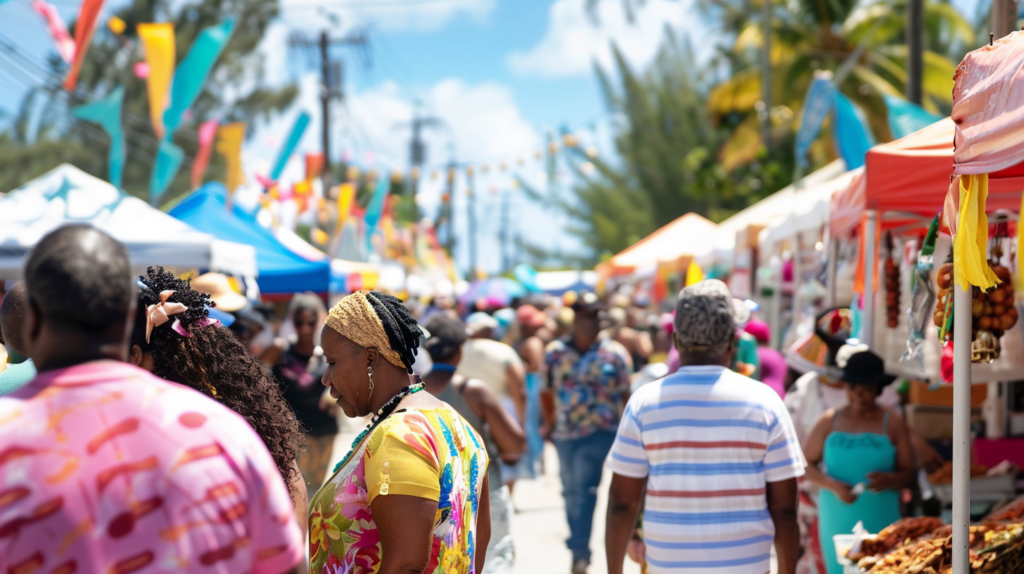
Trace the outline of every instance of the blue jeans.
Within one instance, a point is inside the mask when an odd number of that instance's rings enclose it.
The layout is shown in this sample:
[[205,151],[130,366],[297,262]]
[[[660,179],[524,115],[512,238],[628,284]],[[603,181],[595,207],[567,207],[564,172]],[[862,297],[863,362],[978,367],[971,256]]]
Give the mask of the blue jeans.
[[597,491],[601,478],[604,461],[614,441],[615,433],[611,431],[598,431],[581,439],[556,440],[555,445],[559,456],[560,470],[566,513],[570,534],[567,545],[573,555],[573,562],[584,560],[589,562],[591,554],[589,547],[597,495]]

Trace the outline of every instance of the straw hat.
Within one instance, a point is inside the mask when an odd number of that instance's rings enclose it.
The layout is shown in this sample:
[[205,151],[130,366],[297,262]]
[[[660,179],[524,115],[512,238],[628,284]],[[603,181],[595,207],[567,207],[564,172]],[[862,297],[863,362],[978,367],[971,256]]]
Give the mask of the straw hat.
[[198,292],[209,294],[217,309],[226,312],[234,312],[244,308],[248,303],[248,299],[234,291],[227,276],[220,273],[208,272],[196,278],[191,281],[191,287]]

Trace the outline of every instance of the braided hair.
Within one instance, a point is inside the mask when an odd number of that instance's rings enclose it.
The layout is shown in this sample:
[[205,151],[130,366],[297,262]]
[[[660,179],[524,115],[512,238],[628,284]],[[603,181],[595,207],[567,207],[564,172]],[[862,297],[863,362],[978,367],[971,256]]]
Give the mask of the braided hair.
[[423,333],[415,319],[399,298],[376,291],[367,293],[367,299],[382,323],[390,345],[393,350],[398,353],[408,373],[412,374]]
[[[201,326],[204,319],[208,318],[207,306],[214,306],[208,295],[197,292],[190,287],[190,280],[182,280],[160,267],[150,267],[140,281],[145,287],[139,292],[137,310],[130,342],[152,357],[154,375],[192,388],[214,399],[243,417],[263,440],[291,494],[298,472],[294,464],[302,437],[296,417],[283,397],[276,381],[264,371],[258,360],[250,355],[245,347],[229,329],[218,326]],[[184,304],[189,310],[174,316],[191,336],[186,338],[174,331],[169,322],[154,329],[147,344],[146,337],[146,308],[160,302],[160,293],[166,290],[175,291],[168,301]]]

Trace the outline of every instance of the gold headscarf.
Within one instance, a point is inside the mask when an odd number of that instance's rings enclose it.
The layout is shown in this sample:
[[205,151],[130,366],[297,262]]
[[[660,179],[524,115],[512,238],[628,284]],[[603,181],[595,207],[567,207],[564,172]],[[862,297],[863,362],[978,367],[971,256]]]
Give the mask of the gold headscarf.
[[365,348],[376,348],[387,361],[401,369],[406,370],[399,353],[392,349],[382,322],[374,310],[365,293],[361,292],[356,292],[341,299],[329,312],[325,322],[327,326],[346,338]]

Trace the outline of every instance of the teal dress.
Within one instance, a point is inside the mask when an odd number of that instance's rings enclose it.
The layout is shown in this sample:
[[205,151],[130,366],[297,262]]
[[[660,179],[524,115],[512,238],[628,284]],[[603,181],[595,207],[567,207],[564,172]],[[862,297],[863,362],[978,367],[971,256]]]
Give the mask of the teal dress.
[[[829,574],[843,574],[843,569],[836,557],[832,535],[850,533],[858,521],[863,521],[866,531],[876,533],[901,518],[899,510],[899,491],[890,489],[879,493],[868,490],[861,494],[853,504],[846,504],[829,490],[821,489],[819,496],[819,538]],[[895,471],[896,449],[888,435],[887,426],[889,416],[887,411],[883,420],[883,434],[873,433],[848,433],[834,430],[838,419],[836,415],[833,430],[826,439],[823,450],[823,462],[828,475],[851,486],[868,482],[867,475],[875,471],[890,472]]]

